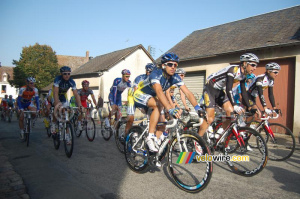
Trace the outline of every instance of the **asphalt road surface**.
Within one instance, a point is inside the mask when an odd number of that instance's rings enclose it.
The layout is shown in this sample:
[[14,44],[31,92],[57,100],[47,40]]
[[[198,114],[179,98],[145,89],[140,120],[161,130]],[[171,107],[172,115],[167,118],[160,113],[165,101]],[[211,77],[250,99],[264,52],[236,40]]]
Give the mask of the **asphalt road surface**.
[[67,158],[62,143],[58,151],[54,149],[52,138],[47,137],[42,119],[38,120],[32,134],[31,133],[29,148],[19,140],[19,132],[18,123],[14,117],[12,123],[0,121],[0,141],[5,151],[10,162],[13,166],[16,172],[20,174],[23,179],[28,191],[29,196],[34,199],[49,198],[125,198],[228,198],[300,198],[300,151],[299,143],[297,142],[296,150],[293,156],[289,159],[283,162],[268,161],[266,168],[260,173],[253,177],[244,177],[234,174],[224,162],[214,163],[214,169],[212,179],[206,188],[199,193],[195,194],[186,193],[175,186],[167,171],[166,162],[162,162],[163,164],[161,168],[157,168],[154,172],[148,172],[144,174],[139,174],[135,173],[129,169],[125,161],[124,155],[119,152],[117,148],[113,136],[109,141],[105,141],[99,133],[93,142],[89,142],[84,135],[79,138],[75,138],[74,150],[71,158]]

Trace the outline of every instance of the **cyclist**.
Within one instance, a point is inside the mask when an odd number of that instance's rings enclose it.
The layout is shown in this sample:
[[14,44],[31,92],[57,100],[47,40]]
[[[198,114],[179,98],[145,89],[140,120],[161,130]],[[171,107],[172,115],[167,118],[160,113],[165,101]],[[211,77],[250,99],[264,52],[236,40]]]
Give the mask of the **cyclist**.
[[[272,114],[272,110],[268,108],[263,94],[263,90],[267,88],[268,88],[268,90],[269,100],[272,106],[273,110],[274,111],[279,112],[276,108],[275,100],[273,92],[274,82],[275,79],[278,75],[281,68],[280,65],[274,62],[273,62],[266,64],[266,71],[264,74],[258,75],[250,85],[248,91],[248,95],[250,99],[250,105],[251,105],[253,109],[257,109],[258,111],[258,108],[256,104],[256,97],[259,96],[260,100],[266,114]],[[261,116],[261,114],[259,110],[258,112],[258,118],[262,117]]]
[[[71,73],[71,68],[67,66],[64,66],[60,68],[60,73],[62,74],[58,76],[54,79],[54,83],[52,89],[52,95],[54,99],[54,104],[55,108],[54,112],[56,112],[57,108],[62,105],[64,106],[68,106],[68,102],[66,94],[70,87],[71,89],[72,87],[73,95],[75,96],[77,104],[79,104],[80,109],[82,107],[81,104],[79,95],[78,95],[75,81],[70,77]],[[57,118],[53,117],[53,123],[51,126],[51,131],[54,135],[56,132],[56,126],[55,128],[56,119]]]
[[146,73],[144,74],[142,74],[136,77],[134,81],[133,86],[132,88],[129,88],[128,94],[128,98],[127,117],[127,121],[125,129],[125,135],[123,135],[120,138],[121,141],[124,141],[124,136],[126,137],[129,130],[132,126],[134,120],[134,116],[135,110],[133,94],[136,89],[138,88],[138,84],[149,76],[152,71],[156,69],[156,65],[152,63],[148,63],[145,67]]
[[77,107],[75,96],[73,96],[70,98],[70,102],[68,103],[70,103],[70,107]]
[[[113,84],[111,88],[110,87],[109,100],[111,107],[111,111],[109,114],[109,119],[114,114],[116,115],[115,120],[116,120],[120,119],[116,117],[118,117],[117,111],[120,111],[119,107],[123,106],[122,105],[122,96],[121,96],[124,90],[131,87],[131,81],[129,80],[131,73],[128,69],[123,69],[121,73],[122,74],[122,78],[116,78],[113,82]],[[107,122],[106,121],[106,125],[112,125]]]
[[[17,101],[20,114],[19,118],[20,136],[21,139],[24,139],[24,114],[23,110],[26,109],[27,109],[30,111],[39,111],[40,108],[39,103],[39,99],[38,90],[34,85],[35,81],[36,82],[35,78],[31,77],[28,77],[27,80],[27,84],[24,86],[20,88],[18,97]],[[36,108],[33,104],[32,106],[32,100],[33,96],[36,102]],[[33,120],[34,119],[36,115],[34,112],[32,115]]]
[[[236,85],[233,89],[233,91],[234,101],[239,105],[241,105],[240,98],[241,91],[240,84]],[[247,91],[249,87],[249,85],[250,85],[252,81],[256,76],[255,74],[248,74],[246,77],[246,81],[245,86]]]
[[180,109],[172,107],[168,101],[164,92],[173,85],[177,85],[183,92],[187,97],[191,103],[195,108],[196,112],[200,109],[193,94],[189,91],[182,81],[178,74],[174,74],[178,65],[179,60],[178,56],[174,53],[167,53],[162,56],[161,60],[162,68],[155,70],[150,74],[148,78],[139,83],[138,89],[134,92],[134,96],[135,106],[147,109],[148,108],[152,108],[153,110],[150,117],[149,132],[148,136],[146,140],[149,150],[153,152],[157,152],[158,150],[155,143],[161,136],[162,132],[158,131],[156,132],[157,138],[154,133],[156,125],[157,125],[158,121],[165,121],[163,107],[174,117],[179,118],[181,113]]
[[4,121],[6,117],[8,110],[7,112],[8,106],[8,102],[7,104],[8,96],[9,95],[4,95],[6,96],[2,99],[1,103],[2,113],[1,117],[4,118]]
[[[240,65],[231,65],[217,72],[212,74],[207,78],[207,82],[203,90],[204,102],[206,110],[207,116],[206,122],[203,122],[199,129],[199,135],[203,136],[205,132],[209,125],[213,122],[215,114],[215,105],[217,104],[225,110],[227,116],[230,116],[233,111],[238,112],[236,113],[241,114],[245,111],[243,108],[235,103],[232,90],[233,83],[240,81],[242,98],[246,105],[249,111],[251,108],[248,99],[247,92],[245,86],[246,76],[253,73],[256,68],[259,61],[258,57],[251,53],[247,53],[240,56]],[[230,119],[227,119],[223,124],[224,130],[230,123]]]
[[[87,100],[90,94],[94,103],[96,107],[96,104],[97,106],[96,100],[93,93],[93,90],[89,88],[89,81],[85,80],[83,81],[82,82],[82,88],[78,90],[78,93],[80,97],[81,103],[82,106],[86,108],[88,108]],[[81,122],[82,118],[82,117],[81,113],[78,118],[78,129],[81,130],[82,130]]]
[[[181,100],[185,109],[185,110],[190,111],[190,109],[187,105],[186,103],[186,99],[184,94],[179,88],[180,96]],[[182,80],[182,82],[184,78],[186,73],[183,69],[179,68],[178,68],[175,73],[179,75]],[[169,101],[173,101],[172,100],[170,96],[170,92],[169,88],[166,92],[166,95]]]
[[46,128],[48,128],[50,124],[49,119],[48,120],[49,116],[51,107],[55,106],[54,105],[54,101],[52,89],[49,89],[47,96],[45,98],[44,103],[46,107],[46,111],[45,109],[44,113],[46,117],[45,119],[44,117],[44,123]]

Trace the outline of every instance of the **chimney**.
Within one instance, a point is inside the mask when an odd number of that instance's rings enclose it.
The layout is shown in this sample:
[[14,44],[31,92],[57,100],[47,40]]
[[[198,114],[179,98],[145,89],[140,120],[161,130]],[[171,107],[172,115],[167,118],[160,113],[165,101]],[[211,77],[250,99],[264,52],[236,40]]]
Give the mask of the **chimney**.
[[86,58],[89,59],[89,51],[86,51]]

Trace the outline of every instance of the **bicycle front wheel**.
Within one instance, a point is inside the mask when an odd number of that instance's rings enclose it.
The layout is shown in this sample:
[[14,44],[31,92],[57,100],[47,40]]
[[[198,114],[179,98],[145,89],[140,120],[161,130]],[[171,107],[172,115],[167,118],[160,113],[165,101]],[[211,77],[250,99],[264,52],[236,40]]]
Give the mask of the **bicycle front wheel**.
[[[82,130],[79,130],[78,125],[78,120],[76,119],[73,120],[74,129],[76,137],[80,137],[82,133]],[[83,125],[82,123],[81,125]]]
[[66,125],[66,129],[64,129],[64,133],[63,137],[65,152],[67,157],[70,158],[72,155],[74,144],[74,138],[73,140],[74,135],[72,126],[70,122],[67,122]]
[[101,132],[102,136],[105,141],[108,141],[112,135],[112,131],[110,127],[109,128],[105,127],[105,121],[104,119],[101,123]]
[[126,123],[125,121],[123,122],[119,122],[115,135],[115,139],[118,150],[122,153],[124,153],[124,149],[125,135],[125,131]]
[[[262,171],[266,165],[268,157],[268,153],[267,146],[263,137],[256,131],[248,127],[238,127],[238,132],[243,140],[241,146],[238,142],[237,138],[233,139],[234,135],[233,132],[226,138],[224,150],[223,151],[225,156],[229,156],[230,160],[226,162],[233,172],[243,176],[250,177],[255,175]],[[235,146],[235,150],[231,150],[230,146]]]
[[295,139],[293,134],[291,130],[281,124],[275,123],[270,123],[269,126],[274,135],[274,137],[272,136],[268,133],[268,129],[264,129],[266,128],[260,130],[261,135],[264,137],[268,148],[268,156],[270,160],[279,161],[283,161],[291,157],[295,149]]
[[28,119],[27,123],[28,121],[27,126],[27,132],[24,132],[27,134],[26,138],[27,144],[27,148],[29,145],[29,138],[31,130],[31,121],[29,117]]
[[182,134],[180,137],[180,141],[178,141],[177,137],[174,137],[170,145],[168,153],[168,170],[171,176],[175,182],[176,186],[185,191],[191,193],[195,193],[199,192],[205,188],[209,182],[212,176],[213,167],[212,161],[201,161],[201,157],[205,155],[205,154],[210,155],[210,152],[203,139],[198,135],[194,133],[190,133],[188,134]]
[[86,126],[86,131],[87,139],[91,142],[93,141],[95,137],[96,131],[95,123],[93,118],[89,118],[91,119],[87,121]]

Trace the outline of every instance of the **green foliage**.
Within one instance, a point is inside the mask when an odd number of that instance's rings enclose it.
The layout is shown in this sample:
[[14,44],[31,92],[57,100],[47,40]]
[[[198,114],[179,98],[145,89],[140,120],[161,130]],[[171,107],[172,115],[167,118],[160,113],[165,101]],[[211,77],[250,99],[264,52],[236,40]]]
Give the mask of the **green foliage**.
[[21,53],[19,61],[13,59],[13,64],[16,66],[13,70],[14,80],[11,80],[10,83],[13,86],[19,88],[25,85],[27,77],[31,76],[35,77],[36,81],[36,87],[39,89],[43,88],[50,84],[59,73],[59,67],[55,51],[53,51],[51,47],[47,45],[39,45],[37,42],[35,45],[27,47],[23,47],[22,53]]

